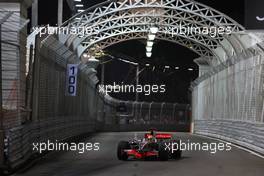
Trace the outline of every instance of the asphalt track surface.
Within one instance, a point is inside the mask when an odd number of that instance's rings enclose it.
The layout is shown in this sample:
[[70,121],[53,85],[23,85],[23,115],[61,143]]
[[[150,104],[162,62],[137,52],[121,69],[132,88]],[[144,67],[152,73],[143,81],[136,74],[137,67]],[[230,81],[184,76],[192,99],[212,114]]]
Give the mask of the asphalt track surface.
[[[118,141],[122,140],[126,140],[134,137],[134,133],[128,132],[130,133],[99,133],[86,139],[85,142],[100,142],[100,151],[85,152],[84,154],[78,154],[78,152],[68,151],[70,152],[51,152],[40,159],[33,165],[25,170],[19,172],[13,175],[22,176],[178,176],[184,176],[264,176],[264,159],[263,159],[243,150],[233,147],[230,152],[223,151],[212,154],[206,151],[187,151],[183,152],[183,158],[179,160],[159,161],[119,161],[116,156],[116,149]],[[191,135],[182,133],[174,133],[174,136],[183,140],[184,141],[190,140],[192,142],[206,142],[211,143],[216,141],[206,138]]]

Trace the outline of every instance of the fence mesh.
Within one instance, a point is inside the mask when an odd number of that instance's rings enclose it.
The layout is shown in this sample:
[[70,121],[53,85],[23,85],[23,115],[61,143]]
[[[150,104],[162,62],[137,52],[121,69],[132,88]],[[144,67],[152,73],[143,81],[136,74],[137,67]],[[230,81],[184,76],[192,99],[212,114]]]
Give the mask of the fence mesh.
[[242,145],[264,154],[264,109],[263,86],[264,81],[263,62],[263,55],[255,55],[244,58],[238,58],[240,61],[222,70],[202,81],[193,90],[193,99],[192,106],[194,122],[194,132],[219,138]]
[[4,123],[4,127],[8,128],[20,125],[25,117],[25,96],[26,82],[25,63],[26,61],[24,57],[25,48],[23,48],[23,40],[20,38],[23,38],[27,35],[23,33],[23,29],[27,23],[27,20],[21,18],[19,12],[12,12],[0,9],[0,29],[1,41],[0,56],[2,67],[2,80],[1,78],[2,87],[1,87],[3,115]]

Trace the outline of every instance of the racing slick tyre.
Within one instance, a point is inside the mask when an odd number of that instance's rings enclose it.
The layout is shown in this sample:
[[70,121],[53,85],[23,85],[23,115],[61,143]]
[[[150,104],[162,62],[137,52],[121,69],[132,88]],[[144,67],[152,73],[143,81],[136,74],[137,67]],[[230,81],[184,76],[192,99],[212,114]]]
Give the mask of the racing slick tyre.
[[130,149],[130,147],[129,142],[125,141],[120,141],[117,148],[117,156],[119,160],[123,160],[124,161],[128,159],[128,156],[126,152],[124,152],[124,150],[129,149]]
[[158,151],[159,157],[159,159],[162,161],[167,161],[169,157],[169,155],[167,151],[165,149],[165,145],[163,144],[162,143],[159,147],[159,153]]
[[[172,160],[173,159],[180,159],[182,155],[182,150],[181,152],[180,148],[178,148],[176,151],[171,151],[174,153],[171,153]],[[178,141],[173,141],[179,145],[177,145],[178,147],[180,146],[180,142]]]
[[178,150],[173,152],[172,154],[172,158],[175,159],[180,159],[182,155],[182,152],[179,148]]

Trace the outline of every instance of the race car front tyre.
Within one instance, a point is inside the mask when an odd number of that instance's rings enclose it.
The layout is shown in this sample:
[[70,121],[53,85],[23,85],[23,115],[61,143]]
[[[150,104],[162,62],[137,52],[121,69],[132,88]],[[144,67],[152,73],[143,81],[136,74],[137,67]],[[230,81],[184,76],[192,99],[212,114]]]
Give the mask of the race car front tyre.
[[130,149],[130,147],[129,142],[125,141],[120,141],[117,148],[117,156],[119,160],[124,160],[124,161],[128,159],[128,156],[126,152],[124,152],[124,150],[129,149]]
[[169,157],[168,155],[169,155],[167,151],[165,149],[165,145],[163,144],[162,143],[159,147],[159,153],[158,151],[159,157],[159,159],[162,161],[167,161]]

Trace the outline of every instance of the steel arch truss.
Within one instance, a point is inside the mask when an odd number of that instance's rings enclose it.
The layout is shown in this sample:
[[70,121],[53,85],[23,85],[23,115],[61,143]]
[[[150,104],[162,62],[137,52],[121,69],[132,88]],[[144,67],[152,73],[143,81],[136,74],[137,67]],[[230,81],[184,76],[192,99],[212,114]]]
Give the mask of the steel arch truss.
[[[114,44],[133,39],[146,39],[147,37],[147,28],[144,30],[138,30],[130,31],[131,28],[122,28],[124,29],[113,30],[103,34],[104,35],[97,36],[97,38],[92,38],[90,41],[82,42],[82,46],[83,50],[82,49],[81,54],[86,48],[90,48],[95,45],[97,45],[97,48],[104,49]],[[204,57],[209,58],[213,57],[214,55],[211,50],[193,40],[188,39],[180,36],[174,35],[172,35],[168,33],[158,33],[155,39],[170,41],[178,44],[188,48],[193,51],[199,55]]]
[[[97,44],[103,48],[115,43],[108,43],[106,46],[105,43],[113,41],[118,42],[124,41],[135,37],[145,38],[149,30],[150,25],[155,24],[159,26],[158,39],[173,41],[191,49],[203,57],[220,57],[213,50],[220,46],[227,56],[231,56],[232,54],[225,46],[221,45],[221,41],[228,37],[224,35],[217,35],[213,37],[208,35],[194,33],[180,34],[173,31],[181,26],[184,27],[220,27],[231,28],[232,32],[244,31],[244,28],[233,20],[225,15],[205,5],[189,0],[119,0],[114,2],[109,1],[88,9],[72,18],[63,25],[69,28],[74,28],[83,27],[91,29],[85,36],[70,35],[61,37],[63,42],[77,52],[79,56],[87,49]],[[230,46],[233,47],[232,42],[229,42]],[[237,51],[237,49],[233,49],[233,51]]]

